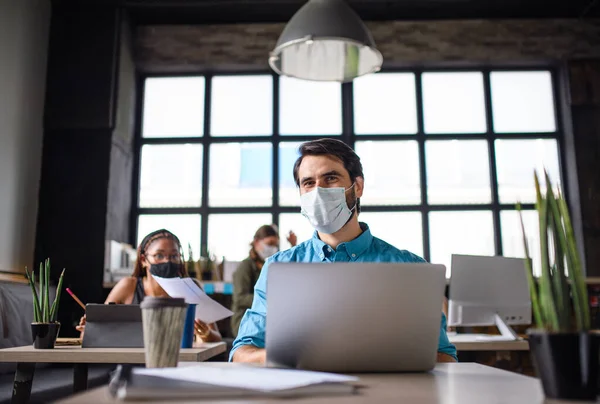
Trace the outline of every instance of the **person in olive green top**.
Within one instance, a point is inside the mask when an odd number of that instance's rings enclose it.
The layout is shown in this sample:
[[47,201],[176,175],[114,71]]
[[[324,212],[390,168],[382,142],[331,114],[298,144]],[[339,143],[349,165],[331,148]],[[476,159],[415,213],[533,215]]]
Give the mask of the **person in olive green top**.
[[[280,241],[277,229],[275,225],[263,225],[257,230],[251,243],[251,248],[248,257],[240,263],[233,275],[233,297],[232,310],[234,313],[231,319],[231,328],[233,336],[237,337],[239,326],[242,318],[247,310],[252,306],[254,295],[254,287],[266,259],[278,251]],[[290,231],[287,238],[292,247],[296,245],[297,239],[296,235]]]

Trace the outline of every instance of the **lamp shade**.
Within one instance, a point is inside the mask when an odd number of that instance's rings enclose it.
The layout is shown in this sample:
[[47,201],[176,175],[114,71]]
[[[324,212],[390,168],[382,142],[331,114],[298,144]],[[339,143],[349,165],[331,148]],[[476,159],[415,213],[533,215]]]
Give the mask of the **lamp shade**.
[[291,19],[284,29],[269,59],[270,66],[279,74],[309,80],[346,82],[363,75],[378,71],[383,61],[381,53],[376,49],[374,41],[368,29],[359,17],[344,0],[309,0]]

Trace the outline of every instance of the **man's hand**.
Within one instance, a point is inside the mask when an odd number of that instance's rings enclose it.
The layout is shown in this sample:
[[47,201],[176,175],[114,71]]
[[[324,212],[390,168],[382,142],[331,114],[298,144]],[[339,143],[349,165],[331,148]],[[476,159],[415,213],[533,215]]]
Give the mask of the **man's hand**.
[[447,354],[438,352],[437,355],[437,362],[440,363],[453,363],[457,361],[451,356]]
[[264,348],[260,348],[250,345],[243,345],[236,350],[233,356],[232,360],[233,362],[254,363],[264,365],[266,362],[266,351]]

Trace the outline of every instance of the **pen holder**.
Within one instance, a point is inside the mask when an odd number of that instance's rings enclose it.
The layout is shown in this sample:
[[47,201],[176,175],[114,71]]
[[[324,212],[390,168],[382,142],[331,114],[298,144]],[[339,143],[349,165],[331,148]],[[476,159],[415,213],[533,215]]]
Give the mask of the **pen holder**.
[[185,319],[184,326],[183,334],[181,344],[181,348],[192,348],[193,344],[194,334],[194,329],[196,305],[194,304],[189,304],[187,310]]

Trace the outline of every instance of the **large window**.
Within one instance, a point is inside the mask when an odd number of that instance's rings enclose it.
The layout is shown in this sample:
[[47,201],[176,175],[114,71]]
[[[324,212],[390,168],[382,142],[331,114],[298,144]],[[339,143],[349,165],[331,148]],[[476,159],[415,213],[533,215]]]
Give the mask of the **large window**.
[[369,223],[374,235],[402,249],[407,249],[431,261],[449,266],[452,253],[491,255],[523,256],[523,247],[514,203],[523,202],[531,248],[538,248],[534,207],[533,170],[546,168],[554,181],[561,182],[560,147],[561,139],[553,72],[543,69],[531,70],[386,71],[358,79],[351,84],[307,82],[268,74],[145,77],[139,132],[139,192],[135,208],[138,242],[147,232],[163,226],[172,230],[198,255],[207,249],[218,257],[236,261],[246,257],[254,231],[262,224],[278,223],[284,249],[287,245],[285,235],[292,229],[302,242],[313,234],[308,222],[299,214],[299,194],[291,173],[300,142],[323,137],[338,138],[353,147],[361,158],[366,178],[360,220]]

